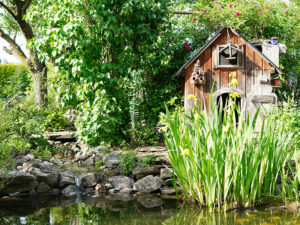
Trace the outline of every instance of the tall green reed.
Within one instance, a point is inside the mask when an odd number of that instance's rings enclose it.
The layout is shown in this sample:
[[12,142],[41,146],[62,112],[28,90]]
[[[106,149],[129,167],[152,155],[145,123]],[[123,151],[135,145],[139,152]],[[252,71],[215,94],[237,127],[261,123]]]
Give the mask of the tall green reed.
[[[290,159],[293,153],[289,148],[289,142],[292,135],[284,131],[280,125],[276,123],[272,114],[266,117],[260,125],[260,132],[257,131],[259,109],[253,119],[245,115],[246,110],[241,110],[235,105],[234,100],[235,96],[233,95],[226,108],[220,108],[212,103],[212,96],[210,99],[210,108],[208,113],[200,107],[193,106],[188,114],[183,109],[179,109],[176,113],[167,112],[167,130],[165,134],[166,145],[169,150],[169,158],[172,164],[174,172],[180,184],[183,193],[188,201],[196,202],[211,209],[217,208],[240,207],[247,207],[255,204],[266,196],[274,196],[280,192],[286,194],[283,190],[287,183],[283,180],[280,187],[278,184],[279,177],[286,177],[284,169],[289,170],[285,165]],[[235,109],[237,113],[237,120],[234,111]]]

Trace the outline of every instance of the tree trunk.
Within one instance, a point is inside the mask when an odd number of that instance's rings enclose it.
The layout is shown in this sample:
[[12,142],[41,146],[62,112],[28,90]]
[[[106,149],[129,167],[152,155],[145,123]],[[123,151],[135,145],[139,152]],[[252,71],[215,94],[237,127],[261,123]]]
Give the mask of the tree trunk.
[[47,104],[47,69],[46,65],[39,60],[36,52],[30,51],[30,56],[28,60],[29,61],[27,64],[33,78],[33,82],[34,96],[36,103],[37,103],[42,106]]
[[33,81],[34,96],[36,103],[38,103],[40,105],[46,105],[47,103],[47,68],[44,68],[44,71],[38,72],[30,72],[32,73]]

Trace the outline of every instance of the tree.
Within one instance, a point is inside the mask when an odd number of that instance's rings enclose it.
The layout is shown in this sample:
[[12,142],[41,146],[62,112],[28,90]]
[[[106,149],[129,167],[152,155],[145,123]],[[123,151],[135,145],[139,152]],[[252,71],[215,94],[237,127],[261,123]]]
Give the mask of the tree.
[[[170,58],[167,44],[162,34],[171,27],[168,21],[169,9],[169,0],[159,0],[142,1],[134,0],[80,0],[76,1],[62,0],[44,0],[35,2],[28,14],[28,20],[35,24],[39,33],[44,35],[40,38],[32,41],[31,46],[40,53],[40,58],[48,62],[52,62],[55,68],[63,74],[62,79],[67,79],[68,86],[72,85],[73,94],[76,98],[78,113],[77,128],[82,140],[91,145],[99,145],[102,141],[115,144],[123,140],[129,141],[130,132],[134,139],[137,135],[131,130],[136,128],[137,116],[137,98],[140,98],[140,93],[132,93],[130,87],[135,82],[141,82],[135,86],[142,86],[149,81],[147,77],[159,74],[158,66],[167,65]],[[139,121],[143,121],[143,115],[139,115]],[[61,101],[70,96],[62,96]],[[167,75],[172,78],[172,73]],[[141,88],[140,92],[145,91]]]
[[32,0],[0,0],[0,8],[4,10],[4,12],[0,13],[1,22],[0,25],[0,37],[4,39],[9,45],[9,48],[4,47],[4,51],[11,55],[13,55],[23,63],[31,73],[33,78],[33,82],[34,94],[36,102],[41,105],[47,102],[47,68],[45,62],[43,62],[38,58],[38,54],[36,50],[30,49],[29,50],[28,56],[25,54],[16,40],[17,33],[21,33],[28,44],[35,36],[34,31],[32,25],[25,20],[26,12],[27,14],[28,9],[32,3]]

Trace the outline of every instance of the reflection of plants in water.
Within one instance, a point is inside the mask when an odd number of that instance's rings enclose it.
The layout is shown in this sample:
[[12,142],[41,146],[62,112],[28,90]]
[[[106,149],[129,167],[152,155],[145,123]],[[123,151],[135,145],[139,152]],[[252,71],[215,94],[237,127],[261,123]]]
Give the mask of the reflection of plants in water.
[[266,224],[287,225],[298,224],[300,221],[298,213],[293,212],[289,211],[277,210],[272,211],[270,210],[260,211],[256,211],[234,212],[227,212],[222,211],[216,212],[211,212],[204,210],[188,207],[183,207],[173,216],[162,223],[164,225],[180,225],[184,224],[195,225],[231,225],[235,224],[246,225],[259,225]]
[[[93,207],[83,204],[75,204],[67,206],[54,208],[51,209],[51,215],[53,219],[54,224],[73,224],[71,223],[80,224],[102,224],[100,225],[109,224],[113,225],[126,224],[144,224],[146,225],[161,224],[157,217],[153,222],[153,218],[144,215],[139,213],[131,204],[127,204],[120,206],[121,208],[113,210],[109,208],[105,207],[101,208]],[[166,219],[162,218],[161,220]]]
[[[225,213],[224,211],[217,211],[212,213],[207,210],[202,210],[198,208],[187,207],[183,207],[173,214],[170,218],[161,211],[161,208],[149,209],[145,210],[130,203],[123,204],[119,201],[120,205],[110,206],[101,208],[93,207],[83,204],[72,204],[67,206],[57,207],[50,209],[42,209],[34,214],[21,219],[18,217],[0,217],[0,225],[22,225],[21,221],[31,225],[65,225],[76,224],[80,225],[89,224],[113,225],[134,224],[153,225],[157,224],[170,225],[233,225],[237,224],[242,225],[265,225],[269,224],[284,225],[295,225],[300,224],[299,214],[288,211],[270,210],[259,211],[237,212],[234,211]],[[96,202],[101,204],[104,202]]]
[[50,224],[49,217],[50,213],[50,209],[42,209],[37,212],[27,217],[18,217],[16,216],[12,217],[0,216],[0,224],[3,225],[13,225],[11,224],[18,225],[24,224],[37,225],[46,225]]

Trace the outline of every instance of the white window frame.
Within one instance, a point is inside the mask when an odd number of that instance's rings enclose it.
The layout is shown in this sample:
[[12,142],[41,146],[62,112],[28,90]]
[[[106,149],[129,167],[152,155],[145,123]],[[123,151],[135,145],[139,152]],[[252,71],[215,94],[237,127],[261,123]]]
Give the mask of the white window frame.
[[216,68],[243,68],[244,66],[244,55],[245,57],[244,50],[244,45],[240,44],[234,44],[234,45],[239,47],[242,51],[238,53],[237,64],[238,65],[220,65],[219,62],[219,56],[220,50],[229,45],[217,45],[216,48],[216,58],[215,56],[216,64],[215,62]]

